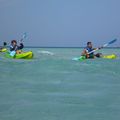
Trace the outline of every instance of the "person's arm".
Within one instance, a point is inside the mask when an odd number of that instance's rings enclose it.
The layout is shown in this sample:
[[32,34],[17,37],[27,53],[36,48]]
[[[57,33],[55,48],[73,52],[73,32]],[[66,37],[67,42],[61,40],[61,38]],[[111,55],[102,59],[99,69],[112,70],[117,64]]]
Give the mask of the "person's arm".
[[95,48],[92,50],[97,50],[98,49],[99,50],[103,48],[104,47],[97,47],[99,48]]
[[85,49],[84,49],[81,55],[84,56],[86,56],[86,58],[89,58],[89,55],[87,50]]
[[93,48],[93,50],[100,49],[98,48]]
[[23,49],[24,47],[23,43],[20,43],[19,49]]
[[81,55],[85,55],[86,56],[88,52],[87,53],[86,49],[83,50]]

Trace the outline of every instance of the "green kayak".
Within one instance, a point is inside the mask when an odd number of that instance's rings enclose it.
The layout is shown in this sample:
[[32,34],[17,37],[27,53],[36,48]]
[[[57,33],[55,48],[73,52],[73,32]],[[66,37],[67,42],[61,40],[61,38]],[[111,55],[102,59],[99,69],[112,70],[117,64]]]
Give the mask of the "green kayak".
[[8,51],[5,55],[6,58],[8,58],[21,59],[32,59],[33,57],[33,52],[31,51],[27,51],[29,52],[23,52],[20,54],[16,54],[13,56],[12,57]]
[[0,48],[0,52],[7,52],[7,49],[6,48],[2,48],[1,50]]

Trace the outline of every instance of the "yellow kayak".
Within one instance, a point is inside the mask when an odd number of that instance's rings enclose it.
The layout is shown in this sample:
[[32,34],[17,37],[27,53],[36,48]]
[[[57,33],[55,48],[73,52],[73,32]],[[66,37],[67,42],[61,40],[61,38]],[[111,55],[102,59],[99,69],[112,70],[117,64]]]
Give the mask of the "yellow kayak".
[[[117,55],[113,54],[109,54],[111,55],[105,55],[99,58],[110,59],[116,59],[117,57]],[[72,59],[72,60],[77,61],[81,61],[86,60],[86,57],[84,56],[80,56],[82,57],[77,57]]]
[[0,52],[6,52],[8,50],[6,48],[2,48],[1,50],[0,48]]
[[11,56],[9,52],[8,51],[5,55],[5,57],[9,58],[20,59],[32,59],[33,57],[33,52],[31,51],[27,51],[29,52],[24,52],[19,54],[15,54],[15,56]]
[[104,55],[103,58],[108,59],[116,59],[117,57],[117,55],[113,54],[109,55]]

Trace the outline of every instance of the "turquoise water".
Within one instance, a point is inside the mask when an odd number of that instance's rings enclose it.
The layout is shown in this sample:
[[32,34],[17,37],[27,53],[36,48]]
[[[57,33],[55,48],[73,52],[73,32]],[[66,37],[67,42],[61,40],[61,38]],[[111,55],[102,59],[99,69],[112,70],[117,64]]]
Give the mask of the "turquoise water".
[[[38,48],[30,48],[26,50],[32,50],[34,53],[34,59],[30,60],[17,60],[4,58],[4,57],[1,53],[0,58],[0,120],[119,120],[120,116],[119,111],[120,113],[120,59],[113,60],[99,59],[91,60],[87,60],[80,62],[72,61],[71,59],[80,55],[81,49],[49,48],[44,49]],[[104,49],[100,52],[107,54],[116,53],[118,56],[120,53],[120,49]],[[40,52],[44,50],[54,53],[54,55],[49,55],[45,53]]]

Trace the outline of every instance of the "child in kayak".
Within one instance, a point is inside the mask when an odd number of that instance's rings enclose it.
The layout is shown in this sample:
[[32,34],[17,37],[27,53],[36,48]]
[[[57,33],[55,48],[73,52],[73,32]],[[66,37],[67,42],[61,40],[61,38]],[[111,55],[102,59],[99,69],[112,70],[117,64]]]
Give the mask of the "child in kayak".
[[20,45],[18,47],[17,42],[16,40],[12,40],[11,42],[10,51],[10,55],[13,56],[16,54],[20,54],[22,51],[20,50],[22,50],[24,46],[23,43],[20,43]]
[[[97,48],[94,48],[92,47],[92,42],[87,42],[87,47],[83,50],[83,52],[82,52],[82,56],[85,56],[88,59],[92,58],[92,59],[96,57],[98,57],[98,58],[101,57],[102,55],[101,53],[94,54],[94,52],[92,52],[93,50],[97,49]],[[101,48],[98,48],[98,49],[101,49]],[[91,53],[90,52],[91,52]],[[89,54],[90,53],[90,54]]]

